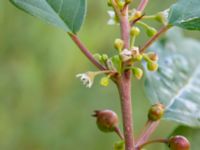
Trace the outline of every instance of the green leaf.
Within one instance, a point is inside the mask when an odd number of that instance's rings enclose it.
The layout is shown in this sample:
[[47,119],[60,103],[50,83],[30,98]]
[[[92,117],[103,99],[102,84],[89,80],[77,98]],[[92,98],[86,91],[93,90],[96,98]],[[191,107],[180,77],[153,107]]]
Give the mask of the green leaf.
[[83,22],[85,16],[86,10],[86,1],[84,0],[10,0],[11,2],[19,8],[30,14],[39,18],[62,29],[67,32],[71,32],[75,33],[78,32]]
[[200,8],[199,10],[200,4],[200,0],[179,0],[170,8],[169,19],[169,23],[175,26],[178,26],[185,29],[194,30],[200,30]]
[[200,127],[200,65],[199,61],[200,49],[200,43],[195,40],[183,37],[180,32],[172,30],[170,34],[165,38],[154,44],[151,48],[155,50],[159,55],[159,68],[157,72],[153,73],[146,71],[147,77],[145,84],[145,88],[149,99],[153,104],[158,103],[163,103],[166,107],[164,118],[169,120],[173,120],[182,124],[195,127]]
[[179,126],[177,129],[176,128],[172,134],[172,136],[179,135],[185,136],[190,142],[191,146],[191,150],[199,150],[200,138],[200,129],[195,129],[183,126]]

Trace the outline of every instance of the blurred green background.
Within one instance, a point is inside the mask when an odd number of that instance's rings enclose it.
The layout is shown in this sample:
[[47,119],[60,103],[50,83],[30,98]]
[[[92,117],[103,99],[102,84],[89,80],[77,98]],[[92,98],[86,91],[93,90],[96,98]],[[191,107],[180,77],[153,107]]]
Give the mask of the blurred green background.
[[[100,86],[97,79],[94,86],[90,89],[85,88],[75,76],[78,73],[96,69],[88,61],[80,52],[73,42],[67,36],[64,32],[35,18],[28,15],[12,6],[8,0],[0,0],[0,98],[0,150],[7,150],[84,150],[111,150],[114,142],[120,140],[114,135],[101,133],[97,128],[94,120],[91,116],[93,110],[98,109],[110,108],[120,114],[119,100],[116,88],[112,83],[107,89]],[[115,38],[119,37],[119,32],[118,27],[108,26],[106,23],[108,19],[107,12],[106,0],[88,0],[88,14],[84,25],[79,35],[84,42],[93,52],[106,53],[113,54],[112,44]],[[145,96],[143,90],[142,82],[133,81],[133,100],[135,133],[136,137],[140,132],[146,120],[146,115],[150,105]],[[150,3],[145,13],[152,14],[165,9],[169,7],[175,0],[155,0]],[[169,134],[177,125],[174,123],[163,121],[153,137],[167,137]],[[199,32],[186,32],[187,35],[199,38]],[[157,145],[148,149],[162,149],[163,145]],[[148,39],[144,34],[137,43],[142,45],[141,39]],[[135,7],[139,0],[135,0]]]

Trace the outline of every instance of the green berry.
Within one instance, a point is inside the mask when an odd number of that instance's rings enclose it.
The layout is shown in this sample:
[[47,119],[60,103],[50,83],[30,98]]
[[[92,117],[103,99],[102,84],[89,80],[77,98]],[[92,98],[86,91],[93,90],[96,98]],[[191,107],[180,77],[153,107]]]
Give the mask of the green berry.
[[105,77],[101,78],[100,84],[103,86],[105,86],[105,87],[109,85],[109,77]]
[[124,47],[124,41],[120,39],[116,39],[114,43],[114,47],[118,50],[121,51]]
[[102,60],[102,56],[99,54],[97,53],[93,55],[95,59],[98,59],[96,60],[100,61]]
[[171,137],[168,142],[169,146],[170,149],[173,150],[190,150],[190,143],[185,137],[181,136],[173,136],[175,137]]
[[151,52],[147,54],[148,58],[152,61],[158,61],[159,58],[157,54],[153,52]]
[[103,54],[102,56],[102,60],[106,62],[108,59],[108,55],[107,54]]
[[118,0],[117,3],[118,7],[121,9],[123,9],[125,2]]
[[131,36],[138,36],[140,33],[140,29],[137,27],[132,27],[130,33]]
[[144,56],[140,54],[136,56],[135,59],[137,61],[142,61],[143,57]]
[[99,129],[103,132],[114,132],[115,130],[118,126],[118,117],[116,113],[110,110],[97,110],[93,116],[97,118],[96,122]]
[[132,0],[125,0],[125,3],[129,4],[130,2],[131,4]]
[[160,104],[156,104],[154,105],[149,109],[148,118],[149,120],[153,121],[157,121],[161,119],[164,114],[164,105]]
[[151,27],[150,27],[146,30],[146,34],[150,37],[154,36],[157,32],[157,30],[155,28]]
[[158,68],[158,64],[154,62],[149,61],[148,63],[147,61],[147,67],[149,71],[156,71]]
[[136,67],[132,69],[134,75],[139,81],[143,76],[143,70],[139,68],[136,68]]

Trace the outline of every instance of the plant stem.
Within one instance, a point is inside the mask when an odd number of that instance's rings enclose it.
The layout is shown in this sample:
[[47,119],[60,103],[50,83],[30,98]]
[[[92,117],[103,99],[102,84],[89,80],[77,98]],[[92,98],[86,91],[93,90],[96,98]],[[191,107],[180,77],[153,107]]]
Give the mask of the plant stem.
[[124,47],[128,49],[130,45],[130,26],[128,16],[128,6],[125,8],[124,9],[120,18],[121,35],[122,40],[123,40],[125,45]]
[[125,142],[125,150],[134,150],[134,139],[133,135],[132,112],[131,92],[131,81],[130,83],[131,77],[129,72],[126,72],[118,81],[118,88],[121,100],[122,117],[123,119],[124,134]]
[[164,33],[170,29],[172,27],[169,25],[167,25],[163,27],[158,31],[158,33],[154,35],[151,39],[147,41],[145,45],[140,49],[140,53],[144,53],[146,49],[150,47],[153,43],[154,42]]
[[106,70],[106,68],[97,61],[91,53],[84,45],[80,40],[77,35],[69,33],[69,35],[74,42],[79,48],[83,53],[96,67],[101,70]]
[[157,122],[153,121],[148,121],[146,124],[144,131],[142,133],[138,139],[136,143],[136,148],[138,145],[142,145],[141,144],[146,142],[158,126],[160,122],[161,121],[155,121]]
[[145,146],[153,143],[162,143],[167,144],[168,143],[168,139],[155,139],[157,140],[152,140],[144,143],[140,145],[135,149],[138,149],[139,150]]
[[[129,70],[125,70],[123,74],[118,78],[117,83],[118,88],[120,96],[121,101],[121,105],[123,122],[124,133],[125,145],[125,150],[134,150],[134,135],[133,128],[132,109],[131,90],[131,73],[130,68]],[[130,47],[130,26],[128,16],[128,9],[129,11],[128,5],[126,5],[121,13],[120,18],[121,36],[122,40],[123,40],[125,45],[124,48],[129,49]],[[127,64],[123,64],[124,66]]]
[[115,130],[116,134],[120,137],[121,140],[124,140],[124,136],[121,131],[119,127],[116,127]]
[[137,9],[137,10],[143,12],[141,11],[145,11],[144,10],[147,5],[149,1],[150,0],[141,0],[141,1]]

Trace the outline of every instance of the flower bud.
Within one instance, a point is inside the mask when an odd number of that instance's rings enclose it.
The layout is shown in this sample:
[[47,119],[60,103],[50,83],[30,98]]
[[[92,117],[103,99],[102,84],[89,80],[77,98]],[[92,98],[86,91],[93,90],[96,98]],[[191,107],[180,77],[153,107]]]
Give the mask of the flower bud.
[[149,111],[148,115],[148,119],[152,121],[157,121],[161,119],[164,114],[164,105],[160,104],[156,104],[152,106]]
[[158,64],[154,62],[149,62],[151,61],[147,62],[147,67],[149,71],[156,71],[158,68]]
[[131,4],[132,0],[125,0],[125,3],[129,4],[130,2]]
[[127,50],[129,49],[124,49],[120,54],[122,61],[124,61],[124,62],[129,60],[132,59],[133,51]]
[[143,77],[143,70],[139,68],[135,67],[132,69],[132,71],[135,77],[139,80]]
[[97,118],[96,122],[99,129],[103,132],[114,132],[115,130],[118,126],[118,117],[116,113],[110,110],[97,110],[93,116]]
[[107,54],[103,54],[102,56],[102,60],[106,62],[108,59],[108,55]]
[[157,62],[159,58],[157,54],[153,52],[148,53],[147,55],[150,60],[155,62],[156,60]]
[[117,4],[120,9],[123,9],[125,2],[121,1],[122,0],[117,0]]
[[103,86],[105,86],[105,87],[109,85],[109,77],[105,77],[101,78],[100,84]]
[[132,27],[130,33],[131,36],[138,36],[140,33],[140,29],[137,27]]
[[140,54],[136,56],[135,59],[137,61],[141,61],[143,59],[143,55]]
[[190,150],[190,143],[185,137],[181,136],[173,136],[175,137],[171,137],[168,142],[169,146],[170,149],[173,150]]
[[121,51],[123,49],[124,45],[124,41],[120,39],[116,39],[114,43],[114,47],[118,50]]
[[168,23],[168,19],[167,19],[169,15],[169,9],[165,10],[156,14],[156,18],[155,19],[159,22],[163,23],[165,25],[169,24]]
[[157,32],[157,30],[155,28],[151,27],[150,27],[146,30],[146,34],[150,37],[154,36]]
[[134,11],[132,15],[133,15],[131,18],[131,20],[135,20],[141,17],[142,16],[142,12],[140,11],[136,11],[138,10]]
[[100,61],[102,60],[102,56],[99,54],[97,53],[93,55],[95,59],[98,59],[96,60]]

